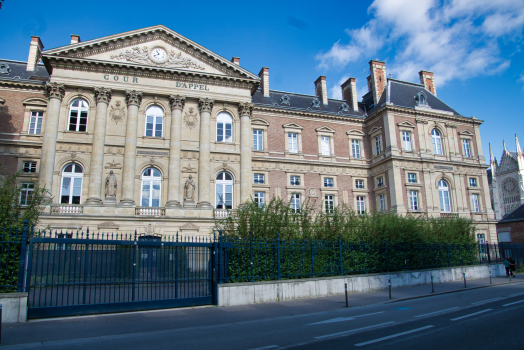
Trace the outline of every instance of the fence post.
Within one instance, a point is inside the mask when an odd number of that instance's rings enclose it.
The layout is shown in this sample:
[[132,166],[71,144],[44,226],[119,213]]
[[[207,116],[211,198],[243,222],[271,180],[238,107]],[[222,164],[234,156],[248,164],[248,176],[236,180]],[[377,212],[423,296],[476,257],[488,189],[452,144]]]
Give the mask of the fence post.
[[340,234],[338,237],[339,248],[339,252],[340,268],[340,273],[342,277],[343,275],[343,263],[342,248],[342,244]]
[[280,236],[278,232],[277,234],[277,254],[278,280],[281,280],[281,253],[280,248],[281,250],[280,243]]
[[489,243],[486,243],[486,247],[488,262],[488,264],[491,264],[490,251]]
[[315,277],[314,262],[314,256],[313,245],[313,241],[312,237],[310,237],[311,251],[311,259],[312,271],[312,275],[313,279]]
[[251,233],[250,235],[250,254],[251,276],[251,282],[254,282],[253,271],[253,238]]
[[132,301],[135,301],[135,297],[136,277],[136,265],[137,245],[137,232],[135,228],[134,243],[133,248],[134,246],[133,253],[133,270],[132,289]]
[[25,220],[22,232],[22,237],[20,255],[18,277],[17,292],[24,292],[25,270],[27,250],[28,225],[28,220]]
[[[174,288],[175,286],[175,299],[179,298],[178,297],[178,287],[179,271],[180,263],[178,259],[178,251],[179,247],[177,246],[175,246],[175,255],[174,259],[175,277]],[[178,231],[177,230],[176,237],[176,243],[178,243],[179,239],[178,235]]]
[[[88,263],[88,259],[89,243],[85,243],[85,251],[84,266],[84,270],[83,297],[83,304],[86,304],[87,283],[87,277]],[[89,228],[87,228],[86,237],[86,239],[89,239]]]
[[451,267],[450,258],[449,243],[446,244],[447,248],[447,253],[448,263],[448,267]]
[[385,250],[386,266],[386,272],[390,273],[389,272],[389,266],[388,253],[388,249],[387,240],[385,240]]
[[212,278],[213,295],[212,300],[213,305],[218,305],[218,244],[216,240],[213,240],[212,247]]

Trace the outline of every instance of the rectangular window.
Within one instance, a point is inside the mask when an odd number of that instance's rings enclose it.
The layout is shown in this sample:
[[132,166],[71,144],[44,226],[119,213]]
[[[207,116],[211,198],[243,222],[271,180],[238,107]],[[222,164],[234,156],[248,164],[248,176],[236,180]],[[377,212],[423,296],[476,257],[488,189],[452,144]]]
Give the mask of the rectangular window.
[[408,151],[412,151],[411,142],[410,132],[408,131],[402,131],[402,138],[403,146],[404,150]]
[[418,210],[419,206],[418,205],[418,192],[416,191],[410,191],[409,195],[410,203],[410,209],[415,211]]
[[298,153],[298,134],[296,133],[288,133],[288,142],[289,152],[292,153]]
[[468,139],[464,139],[462,140],[464,152],[464,156],[469,158],[470,157],[471,157],[470,145],[470,141]]
[[479,201],[478,194],[473,194],[471,195],[472,205],[472,211],[474,212],[478,212],[480,211],[479,206]]
[[326,213],[332,214],[334,211],[334,195],[325,195],[325,196],[324,200]]
[[357,213],[362,215],[365,214],[365,197],[363,196],[357,196]]
[[377,187],[383,187],[384,185],[384,181],[383,177],[379,177],[377,180]]
[[263,207],[265,203],[265,193],[263,192],[255,192],[254,197],[254,202],[258,204],[259,207]]
[[28,161],[27,162],[23,162],[23,172],[28,173],[36,173],[36,162]]
[[254,174],[254,183],[257,184],[264,184],[265,182],[264,174]]
[[376,155],[380,155],[381,153],[381,140],[380,136],[376,136],[375,139],[375,153]]
[[293,193],[291,196],[291,204],[290,202],[291,208],[293,213],[299,213],[301,208],[300,196],[301,195],[297,193]]
[[41,111],[32,111],[31,113],[29,131],[28,129],[28,134],[37,134],[35,135],[41,134],[41,129],[43,117],[43,112]]
[[352,140],[352,154],[353,158],[360,159],[361,157],[360,144],[360,140]]
[[416,173],[408,173],[408,182],[411,183],[417,183],[417,178]]
[[161,116],[147,116],[146,119],[146,131],[145,136],[154,137],[162,137],[163,119]]
[[364,180],[355,180],[355,188],[364,189]]
[[255,129],[253,131],[253,149],[257,151],[263,151],[263,130]]
[[290,176],[290,184],[293,185],[299,186],[300,184],[300,177],[298,176]]
[[380,212],[385,212],[386,208],[386,203],[385,196],[384,194],[380,194],[379,197],[379,208]]
[[322,155],[325,156],[329,156],[331,155],[330,146],[330,137],[326,136],[322,136],[321,139]]
[[477,187],[477,182],[476,178],[469,178],[469,186],[472,187]]
[[25,206],[29,205],[31,202],[33,194],[34,188],[34,184],[32,183],[22,183],[20,189],[21,187],[20,194],[20,205]]
[[333,178],[324,178],[324,187],[334,187],[334,183]]

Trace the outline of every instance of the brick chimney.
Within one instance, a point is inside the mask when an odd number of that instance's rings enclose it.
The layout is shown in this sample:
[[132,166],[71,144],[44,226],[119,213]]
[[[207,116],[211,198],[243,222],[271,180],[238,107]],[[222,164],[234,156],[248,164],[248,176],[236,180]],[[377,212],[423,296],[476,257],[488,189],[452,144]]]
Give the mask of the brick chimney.
[[372,60],[368,63],[370,64],[371,88],[372,86],[374,104],[377,104],[386,86],[387,81],[386,74],[386,70],[385,63],[381,61],[376,60]]
[[27,64],[26,70],[29,71],[34,71],[37,64],[40,61],[41,57],[42,50],[44,47],[39,37],[37,36],[31,36],[31,40],[30,47]]
[[326,82],[326,77],[324,76],[320,76],[315,82],[315,92],[316,96],[320,97],[323,104],[324,105],[328,105],[327,87]]
[[241,65],[239,63],[240,58],[239,60],[239,57],[233,57],[231,60],[231,62],[237,65]]
[[267,67],[263,67],[259,73],[259,75],[258,75],[261,79],[260,87],[265,97],[269,97],[269,68]]
[[423,86],[424,85],[427,90],[436,96],[437,95],[436,90],[433,73],[428,71],[423,71],[423,70],[419,72],[420,82]]
[[70,44],[73,45],[71,44],[76,44],[80,42],[81,42],[80,37],[79,35],[71,34],[71,40]]
[[358,111],[358,103],[356,87],[356,79],[354,78],[349,78],[348,80],[341,85],[342,95],[343,100],[346,100],[348,104],[354,111]]

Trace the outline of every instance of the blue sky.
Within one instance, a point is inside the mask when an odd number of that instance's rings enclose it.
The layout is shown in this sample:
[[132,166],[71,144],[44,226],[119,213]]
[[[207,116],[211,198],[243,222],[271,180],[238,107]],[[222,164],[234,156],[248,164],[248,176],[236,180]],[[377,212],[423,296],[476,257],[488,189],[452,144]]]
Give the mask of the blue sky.
[[227,2],[217,1],[99,1],[95,0],[78,2],[19,0],[5,0],[0,11],[0,58],[27,60],[30,35],[39,35],[46,49],[67,45],[71,34],[78,34],[83,41],[158,24],[163,24],[226,58],[239,56],[241,65],[257,75],[262,66],[270,67],[270,89],[309,94],[314,94],[313,82],[321,75],[326,75],[331,97],[340,98],[340,83],[351,76],[356,78],[359,97],[366,92],[366,78],[369,73],[368,60],[378,59],[386,62],[386,70],[396,78],[418,83],[418,70],[434,71],[438,96],[464,116],[475,116],[485,121],[481,128],[484,153],[488,159],[488,143],[491,142],[495,156],[500,159],[504,138],[509,150],[515,151],[514,133],[518,133],[524,146],[524,55],[523,51],[524,0],[448,0],[302,1]]

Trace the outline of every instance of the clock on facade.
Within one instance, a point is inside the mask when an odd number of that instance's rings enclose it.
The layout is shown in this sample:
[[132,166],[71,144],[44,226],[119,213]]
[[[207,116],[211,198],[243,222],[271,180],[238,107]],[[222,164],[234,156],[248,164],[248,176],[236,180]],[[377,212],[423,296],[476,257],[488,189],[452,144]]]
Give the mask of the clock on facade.
[[166,51],[164,48],[160,47],[156,47],[151,50],[150,55],[151,60],[157,63],[162,63],[166,61],[168,56]]

